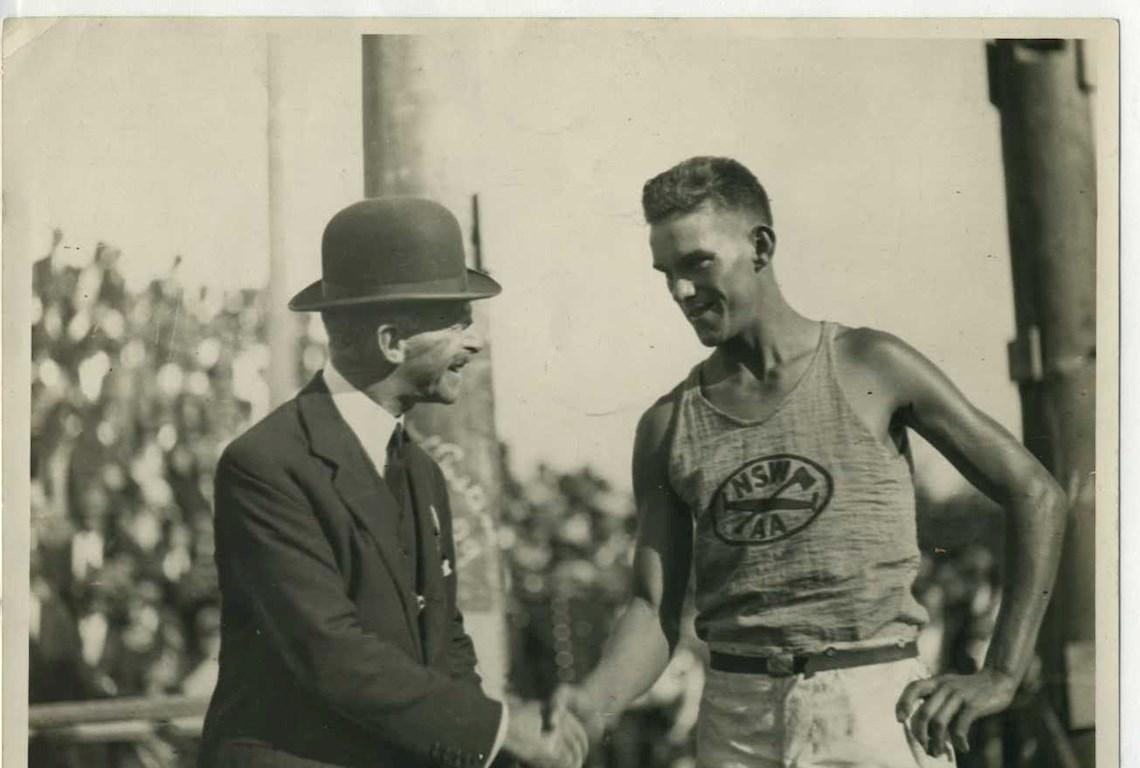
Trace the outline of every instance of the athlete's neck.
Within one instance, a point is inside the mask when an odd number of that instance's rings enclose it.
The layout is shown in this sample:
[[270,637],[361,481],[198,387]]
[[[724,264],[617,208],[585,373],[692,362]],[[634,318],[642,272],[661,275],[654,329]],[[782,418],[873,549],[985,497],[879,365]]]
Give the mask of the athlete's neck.
[[795,310],[778,294],[767,298],[755,320],[743,331],[719,347],[718,352],[722,362],[729,369],[747,370],[760,381],[766,379],[786,362],[814,349],[819,339],[819,323],[802,315]]

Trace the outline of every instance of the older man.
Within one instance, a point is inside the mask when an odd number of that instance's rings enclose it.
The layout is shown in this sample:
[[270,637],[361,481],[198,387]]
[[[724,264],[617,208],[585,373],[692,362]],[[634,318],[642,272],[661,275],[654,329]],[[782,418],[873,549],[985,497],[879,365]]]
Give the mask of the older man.
[[218,464],[216,486],[216,557],[224,603],[219,680],[206,719],[201,762],[205,766],[486,767],[501,749],[535,766],[577,766],[585,750],[585,733],[574,718],[563,718],[554,732],[545,732],[538,703],[501,704],[482,693],[474,650],[456,603],[455,554],[447,489],[439,467],[405,435],[402,416],[419,402],[453,403],[460,394],[462,368],[483,345],[471,322],[470,301],[496,296],[501,287],[488,276],[466,268],[459,225],[446,208],[422,198],[364,200],[341,211],[327,224],[322,243],[323,277],[291,300],[294,311],[320,311],[329,335],[330,364],[297,395],[229,445]]

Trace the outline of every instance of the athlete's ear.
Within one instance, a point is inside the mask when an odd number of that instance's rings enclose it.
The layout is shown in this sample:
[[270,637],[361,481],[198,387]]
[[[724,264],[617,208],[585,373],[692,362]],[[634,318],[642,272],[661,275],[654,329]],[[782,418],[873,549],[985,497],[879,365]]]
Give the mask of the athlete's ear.
[[772,261],[776,246],[776,236],[774,230],[769,225],[756,225],[750,233],[754,249],[754,254],[753,258],[756,271],[760,271]]

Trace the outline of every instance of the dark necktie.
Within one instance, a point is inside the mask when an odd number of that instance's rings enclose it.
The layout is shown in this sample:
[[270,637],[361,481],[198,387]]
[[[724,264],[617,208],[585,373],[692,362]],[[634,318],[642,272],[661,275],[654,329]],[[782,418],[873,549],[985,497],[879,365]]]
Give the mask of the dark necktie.
[[415,512],[408,481],[406,445],[407,437],[402,425],[398,424],[394,429],[387,447],[387,465],[385,469],[384,478],[397,502],[399,511],[398,528],[401,549],[414,584],[418,582],[417,573],[417,538]]
[[402,474],[404,463],[404,447],[405,437],[402,425],[397,423],[393,430],[386,448],[386,463],[384,474],[386,481],[391,476]]

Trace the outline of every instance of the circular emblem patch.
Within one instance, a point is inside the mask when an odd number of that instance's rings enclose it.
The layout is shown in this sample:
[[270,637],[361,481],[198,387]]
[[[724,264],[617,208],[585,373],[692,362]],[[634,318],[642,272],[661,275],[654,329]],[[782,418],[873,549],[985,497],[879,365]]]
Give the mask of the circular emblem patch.
[[731,474],[714,494],[709,507],[715,533],[726,543],[734,545],[763,545],[784,539],[806,528],[820,514],[830,501],[833,490],[833,480],[824,468],[810,459],[792,454],[777,454],[749,461]]

